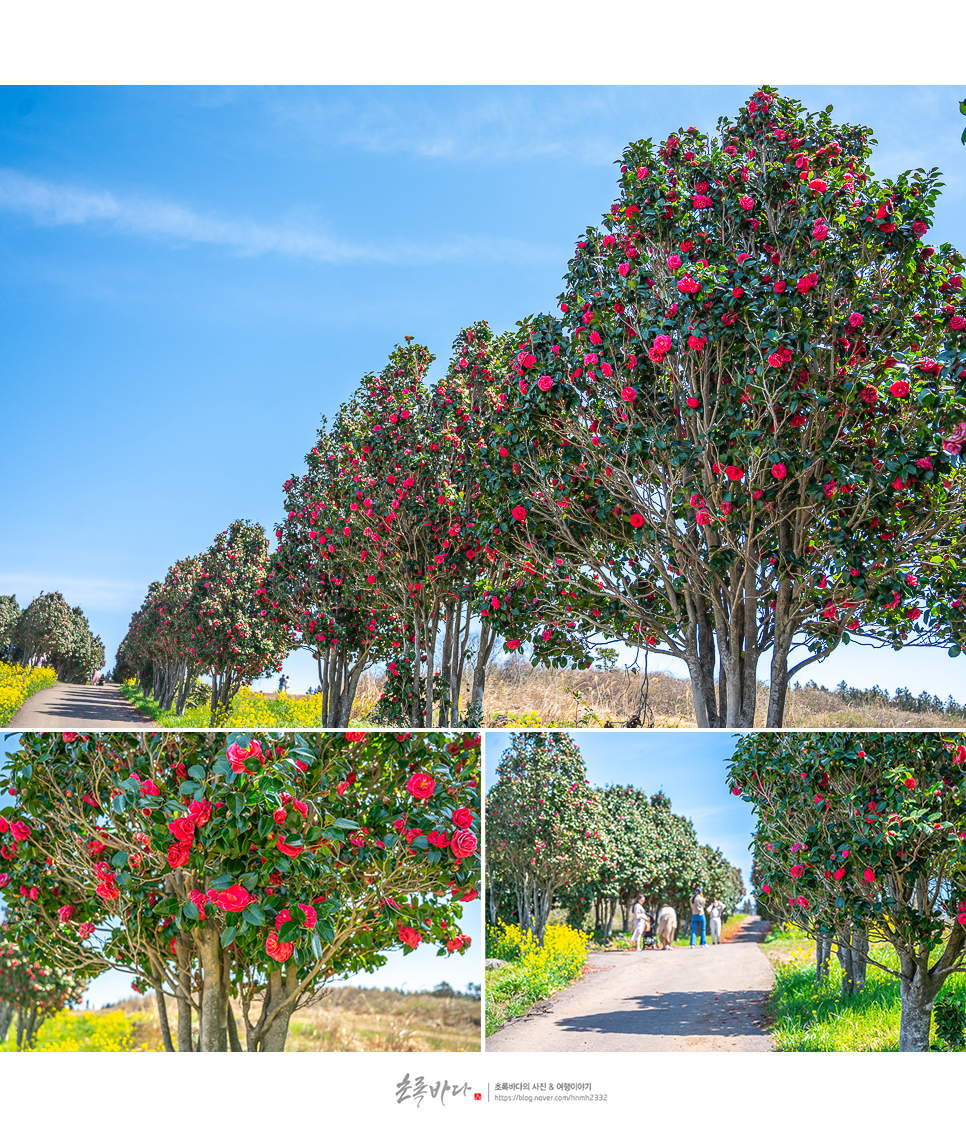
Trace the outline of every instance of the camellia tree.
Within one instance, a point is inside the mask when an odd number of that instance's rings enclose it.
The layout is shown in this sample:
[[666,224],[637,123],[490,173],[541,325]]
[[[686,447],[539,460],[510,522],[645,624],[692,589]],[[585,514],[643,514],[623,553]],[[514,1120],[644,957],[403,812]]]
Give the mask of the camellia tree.
[[[484,539],[485,504],[480,484],[481,452],[502,407],[492,372],[505,347],[482,321],[460,332],[446,376],[430,387],[425,380],[433,355],[411,339],[395,349],[382,372],[368,374],[306,457],[307,474],[286,481],[286,519],[275,529],[279,541],[268,588],[319,662],[322,691],[331,691],[329,725],[345,725],[358,679],[370,661],[387,660],[387,695],[380,712],[411,726],[452,725],[480,717],[486,668],[497,638],[491,614],[501,607],[496,584],[511,571]],[[473,667],[469,697],[461,706],[463,687]],[[480,627],[474,639],[470,632],[475,615]]]
[[12,1022],[16,1017],[16,1044],[18,1049],[31,1049],[35,1046],[37,1032],[49,1017],[79,1001],[89,981],[89,977],[81,979],[72,974],[47,967],[24,956],[19,944],[8,941],[0,941],[0,1045],[4,1042]]
[[42,592],[18,616],[13,633],[15,652],[25,666],[35,666],[42,660],[55,669],[58,679],[63,682],[82,683],[89,682],[96,670],[105,664],[103,641],[91,632],[88,622],[80,607],[71,607],[60,592]]
[[[748,734],[738,742],[729,768],[732,790],[753,804],[757,818],[754,852],[757,886],[774,908],[780,908],[817,940],[827,938],[841,949],[848,969],[854,956],[897,977],[901,995],[900,1051],[928,1050],[933,1005],[947,977],[966,970],[966,740],[961,736],[905,732],[859,736],[854,733],[802,734]],[[877,951],[883,945],[892,946],[894,958]]]
[[835,126],[828,111],[816,114],[764,87],[712,135],[683,129],[657,146],[642,140],[624,150],[618,198],[600,227],[588,229],[570,263],[559,314],[525,321],[509,381],[506,421],[493,432],[488,455],[488,493],[504,507],[496,536],[517,565],[539,572],[551,656],[555,627],[604,634],[686,662],[699,726],[753,725],[759,660],[771,653],[768,725],[781,726],[789,678],[891,611],[910,629],[920,614],[915,582],[921,556],[938,540],[961,550],[964,479],[943,442],[966,436],[966,314],[960,253],[924,242],[941,184],[934,169],[878,180],[868,164],[873,140],[868,127]]
[[497,781],[487,794],[486,806],[488,886],[492,911],[497,909],[501,892],[509,887],[515,896],[520,927],[542,942],[545,926],[556,897],[597,873],[605,857],[602,836],[602,813],[600,795],[589,787],[585,765],[575,740],[563,733],[528,732],[511,735],[511,747],[504,752],[497,767]]
[[[133,974],[137,989],[156,991],[166,1049],[191,1050],[194,1019],[200,1050],[282,1051],[291,1014],[337,976],[375,970],[393,947],[408,953],[422,942],[439,944],[439,956],[464,951],[471,941],[458,927],[463,903],[478,896],[479,735],[356,733],[265,736],[166,732],[147,735],[23,735],[0,788],[15,791],[15,804],[0,811],[5,831],[3,889],[19,919],[15,939],[27,950],[41,950],[51,966],[113,967]],[[163,995],[177,1000],[177,1031],[168,1028]],[[242,1030],[235,1018],[231,996],[242,1004]]]

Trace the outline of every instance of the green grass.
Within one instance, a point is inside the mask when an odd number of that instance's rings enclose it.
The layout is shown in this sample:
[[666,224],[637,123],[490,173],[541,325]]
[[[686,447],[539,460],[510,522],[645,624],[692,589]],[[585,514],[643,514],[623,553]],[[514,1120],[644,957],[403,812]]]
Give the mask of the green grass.
[[[873,1052],[898,1051],[901,1010],[899,980],[869,963],[865,989],[850,1000],[841,998],[841,969],[833,954],[828,978],[816,981],[814,943],[790,931],[769,934],[766,943],[779,946],[788,959],[775,961],[776,982],[767,1007],[777,1050],[801,1052]],[[954,975],[946,981],[941,992],[961,1000],[966,998],[966,975]],[[890,947],[873,948],[872,956],[889,966],[897,967],[897,958]]]

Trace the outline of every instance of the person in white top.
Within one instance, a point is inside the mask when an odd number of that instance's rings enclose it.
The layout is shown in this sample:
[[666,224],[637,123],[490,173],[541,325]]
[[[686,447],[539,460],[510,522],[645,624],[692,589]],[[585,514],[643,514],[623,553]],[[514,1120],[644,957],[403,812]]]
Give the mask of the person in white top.
[[637,950],[643,950],[643,937],[650,929],[650,919],[643,905],[643,894],[638,894],[634,904],[632,914],[634,922],[634,926],[631,939]]
[[710,937],[712,945],[721,943],[721,923],[723,915],[724,907],[721,901],[716,898],[712,903],[708,911]]

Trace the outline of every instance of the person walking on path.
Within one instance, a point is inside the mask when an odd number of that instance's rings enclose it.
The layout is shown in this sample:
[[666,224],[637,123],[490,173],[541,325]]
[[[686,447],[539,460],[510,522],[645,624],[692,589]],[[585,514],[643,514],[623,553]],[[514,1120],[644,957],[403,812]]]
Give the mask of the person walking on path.
[[694,947],[698,932],[700,932],[700,946],[706,946],[706,921],[705,914],[706,900],[699,885],[691,899],[691,910],[692,916],[690,946]]
[[650,919],[643,903],[643,894],[638,894],[634,903],[632,912],[634,923],[633,933],[631,939],[637,951],[643,950],[643,936],[650,931]]
[[712,945],[721,943],[721,930],[724,907],[722,903],[719,899],[715,898],[708,910],[709,924],[709,932]]
[[677,917],[675,911],[669,904],[665,903],[659,910],[657,914],[657,930],[662,950],[671,950],[677,929]]

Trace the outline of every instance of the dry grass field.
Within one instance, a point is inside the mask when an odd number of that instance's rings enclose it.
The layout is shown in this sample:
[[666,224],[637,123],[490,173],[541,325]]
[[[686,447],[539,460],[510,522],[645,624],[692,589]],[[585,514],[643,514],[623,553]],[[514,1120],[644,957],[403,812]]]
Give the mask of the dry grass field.
[[[646,707],[643,701],[645,678],[641,670],[555,670],[531,667],[526,661],[511,659],[488,668],[484,708],[484,725],[491,728],[588,727],[592,728],[633,726],[690,728],[696,726],[689,682],[654,670],[646,678]],[[848,703],[834,691],[801,684],[790,689],[786,705],[785,728],[880,728],[884,729],[944,727],[958,729],[966,726],[966,718],[944,714],[900,710],[882,698],[856,705]],[[381,679],[366,674],[360,684],[353,715],[353,722],[368,723],[381,689]],[[764,726],[768,688],[760,683],[756,726]]]
[[[408,994],[389,989],[350,987],[330,988],[318,1001],[296,1012],[292,1019],[285,1052],[478,1052],[481,1048],[481,1002],[475,999],[432,995],[428,993]],[[154,996],[127,999],[113,1006],[112,1011],[122,1010],[134,1020],[135,1050],[155,1050],[163,1047]],[[175,1002],[169,999],[167,1006],[169,1021],[174,1026],[176,1015]],[[234,1005],[236,1021],[241,1024],[240,1008]]]

